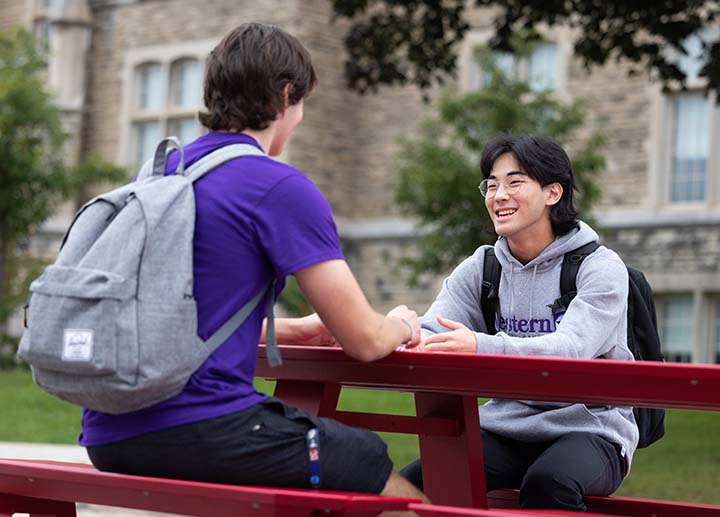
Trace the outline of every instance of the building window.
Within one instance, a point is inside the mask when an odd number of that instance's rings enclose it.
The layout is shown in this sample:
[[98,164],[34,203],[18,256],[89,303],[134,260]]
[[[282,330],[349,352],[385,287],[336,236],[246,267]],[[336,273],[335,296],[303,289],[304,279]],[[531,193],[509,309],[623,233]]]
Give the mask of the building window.
[[533,48],[532,52],[527,59],[527,80],[532,91],[536,92],[549,90],[552,91],[556,90],[558,86],[559,69],[558,60],[558,48],[555,43],[543,42]]
[[50,19],[50,15],[51,11],[58,11],[58,8],[62,9],[62,6],[58,6],[57,0],[35,0],[32,4],[32,32],[35,38],[36,48],[46,65],[50,54],[52,37],[53,37],[53,26]]
[[162,69],[160,63],[146,63],[139,65],[136,69],[136,90],[137,94],[136,105],[137,109],[146,111],[161,110],[164,104],[163,100],[164,94],[163,90]]
[[676,94],[673,100],[673,134],[671,182],[671,202],[683,202],[704,201],[706,197],[706,181],[710,148],[711,122],[711,108],[710,101],[704,93],[698,92]]
[[136,168],[152,156],[159,140],[168,135],[176,135],[183,144],[187,144],[202,134],[204,130],[198,120],[197,113],[203,109],[203,73],[206,57],[217,42],[213,40],[203,40],[161,46],[132,49],[125,54],[123,120],[122,139],[119,151],[120,162]]
[[33,20],[33,32],[35,39],[36,47],[41,57],[47,65],[47,61],[50,50],[51,30],[51,26],[48,22],[47,18],[43,17],[38,17]]
[[[493,62],[506,77],[527,82],[532,92],[555,91],[559,88],[560,69],[558,44],[552,42],[541,42],[534,46],[527,56],[518,56],[505,52],[492,52]],[[468,83],[469,89],[474,90],[486,86],[490,79],[483,73],[480,63],[474,60],[469,64]]]
[[136,65],[134,72],[134,108],[131,115],[131,140],[135,167],[152,156],[158,141],[167,134],[177,136],[183,144],[187,144],[201,134],[201,127],[197,119],[197,113],[202,107],[201,95],[202,83],[199,59],[183,57],[171,63],[147,62]]
[[720,156],[711,143],[717,140],[720,133],[717,120],[718,111],[714,94],[707,94],[704,80],[699,79],[699,74],[707,59],[707,46],[715,37],[712,31],[706,30],[687,38],[683,45],[685,52],[677,55],[677,66],[687,75],[686,90],[665,94],[661,127],[668,127],[662,140],[658,141],[659,163],[661,164],[660,181],[661,202],[681,207],[688,204],[714,205],[720,195],[719,189],[720,183],[713,179],[713,175],[720,165],[719,160]]
[[201,104],[202,77],[199,62],[194,59],[180,59],[173,63],[171,67],[171,102],[174,107],[185,108],[194,108]]
[[661,324],[660,329],[663,352],[667,361],[676,362],[691,362],[694,343],[694,316],[693,297],[689,295],[680,295],[666,298],[659,303]]
[[713,30],[706,28],[695,34],[691,35],[684,40],[683,45],[685,52],[678,54],[677,61],[677,65],[686,75],[686,80],[689,84],[693,84],[699,80],[700,72],[708,57],[709,44],[714,40]]

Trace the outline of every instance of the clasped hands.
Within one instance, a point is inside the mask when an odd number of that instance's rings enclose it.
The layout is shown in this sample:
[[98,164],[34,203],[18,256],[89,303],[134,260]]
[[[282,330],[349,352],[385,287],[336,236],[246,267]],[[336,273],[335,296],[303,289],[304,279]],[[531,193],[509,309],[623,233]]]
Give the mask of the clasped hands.
[[[419,344],[406,346],[403,350],[413,352],[458,353],[475,353],[477,348],[475,333],[463,324],[437,315],[436,320],[450,331],[419,338]],[[337,346],[337,342],[316,314],[297,319],[298,324],[296,328],[298,331],[293,333],[293,339],[287,342],[304,345],[315,345],[326,344]],[[410,321],[414,331],[413,342],[417,339],[415,332],[419,332],[419,323],[415,314],[404,306],[399,306],[389,312],[387,316],[404,317]]]

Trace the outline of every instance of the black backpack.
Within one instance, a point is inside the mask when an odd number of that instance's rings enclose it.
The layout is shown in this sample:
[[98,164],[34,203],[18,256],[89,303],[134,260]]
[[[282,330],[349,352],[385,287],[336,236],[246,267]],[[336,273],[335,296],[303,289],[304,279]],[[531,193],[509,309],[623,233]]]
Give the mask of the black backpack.
[[[628,309],[627,314],[627,344],[636,360],[664,361],[657,329],[656,314],[652,290],[643,273],[631,267],[627,267],[629,278]],[[501,271],[500,264],[495,256],[493,247],[487,247],[485,255],[481,296],[481,306],[488,333],[494,335],[497,331],[495,327],[496,316],[499,316],[499,300],[498,295]],[[552,310],[567,309],[577,292],[576,277],[582,261],[599,247],[598,242],[592,242],[564,255],[561,271],[560,288],[561,296],[553,303]],[[634,412],[640,435],[638,447],[643,449],[664,436],[664,409],[635,407]]]

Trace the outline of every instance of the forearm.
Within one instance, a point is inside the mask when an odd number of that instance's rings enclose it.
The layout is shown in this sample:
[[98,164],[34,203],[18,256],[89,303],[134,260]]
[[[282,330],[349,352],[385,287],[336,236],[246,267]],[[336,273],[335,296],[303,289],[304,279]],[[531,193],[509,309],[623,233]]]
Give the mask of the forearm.
[[363,361],[371,361],[388,355],[399,345],[407,341],[411,331],[402,319],[413,320],[413,345],[419,341],[419,330],[416,313],[402,306],[395,309],[387,316],[383,316],[372,309],[344,261],[329,261],[306,268],[296,273],[298,284],[327,327],[343,348],[350,356]]
[[384,316],[377,314],[381,317],[376,333],[376,337],[372,340],[379,344],[379,357],[383,357],[397,348],[400,344],[406,344],[412,341],[413,335],[413,330],[411,324],[407,319],[394,316]]
[[[276,339],[278,343],[290,344],[297,341],[302,335],[300,331],[301,323],[298,318],[275,318],[274,322],[275,326]],[[267,318],[265,318],[262,324],[262,328],[259,343],[266,343],[266,336]]]
[[[322,345],[330,345],[336,342],[333,335],[329,331],[317,314],[312,314],[307,316],[296,318],[280,318],[275,320],[276,324],[276,337],[278,343],[293,345],[307,345],[311,346]],[[263,323],[262,338],[264,338],[267,319]],[[261,342],[266,341],[262,339]]]
[[407,342],[412,336],[412,328],[402,318],[393,316],[385,316],[372,310],[368,304],[363,316],[356,318],[340,318],[345,321],[335,320],[332,314],[328,316],[328,327],[337,329],[334,333],[343,349],[352,357],[362,361],[372,361],[386,356],[396,349],[399,345]]
[[475,254],[464,261],[444,280],[440,292],[420,320],[424,335],[430,335],[444,332],[448,330],[438,323],[437,317],[441,316],[460,323],[475,331],[485,332],[486,328],[482,314],[479,289],[482,282],[482,260],[484,253],[479,252],[485,248],[480,248]]

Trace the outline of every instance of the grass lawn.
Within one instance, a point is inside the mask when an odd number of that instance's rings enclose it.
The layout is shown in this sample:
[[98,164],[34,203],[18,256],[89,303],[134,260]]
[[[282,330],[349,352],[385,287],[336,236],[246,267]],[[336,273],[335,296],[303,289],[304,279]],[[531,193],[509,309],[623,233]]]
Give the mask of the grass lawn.
[[[673,410],[666,414],[666,437],[649,447],[636,452],[632,472],[619,491],[620,495],[720,504],[720,487],[717,482],[720,478],[720,414],[711,412],[683,411]],[[3,416],[0,420],[0,441],[15,441],[61,443],[75,443],[79,429],[80,409],[57,400],[35,387],[29,373],[24,370],[0,371],[0,405],[3,409]],[[346,410],[389,412],[400,414],[414,414],[413,398],[408,394],[363,390],[343,390],[339,408]],[[418,456],[417,440],[414,436],[380,433],[388,444],[391,457],[398,469]],[[260,391],[271,394],[273,384],[258,379],[256,385]]]

